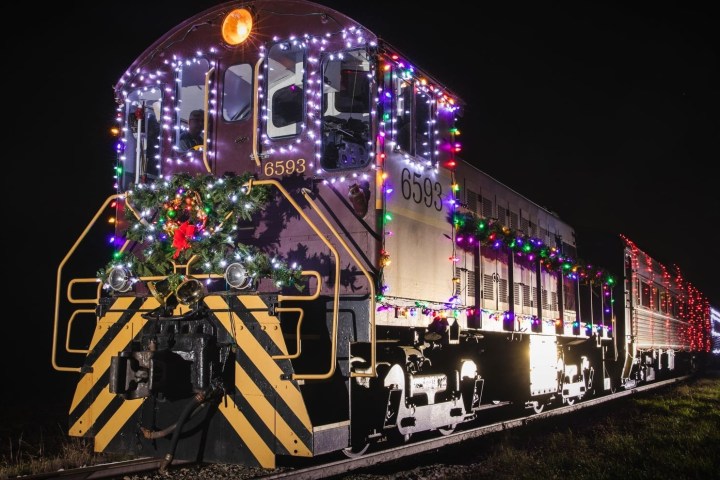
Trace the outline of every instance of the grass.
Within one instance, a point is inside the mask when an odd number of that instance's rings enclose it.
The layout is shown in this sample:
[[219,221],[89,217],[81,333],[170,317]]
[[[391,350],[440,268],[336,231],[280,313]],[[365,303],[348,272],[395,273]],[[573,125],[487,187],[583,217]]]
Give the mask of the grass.
[[[619,478],[644,480],[681,479],[720,479],[720,376],[696,378],[686,383],[622,399],[542,422],[533,422],[524,427],[485,437],[442,451],[442,464],[458,466],[445,479],[534,479],[615,480]],[[5,409],[0,429],[0,438],[7,438],[0,448],[0,479],[21,475],[45,472],[108,461],[107,457],[93,453],[90,441],[67,437],[65,428],[58,424],[48,429],[54,414],[26,406],[16,411]],[[421,459],[413,459],[414,466],[437,464],[438,454],[426,455]],[[31,424],[22,419],[33,419]]]
[[436,464],[440,456],[444,465],[463,465],[444,477],[450,479],[540,479],[607,480],[720,479],[720,377],[697,377],[687,383],[625,398],[548,421],[534,422],[524,427],[489,436],[434,457],[431,461]]
[[92,441],[67,436],[67,429],[62,422],[67,420],[64,408],[45,405],[34,405],[28,402],[5,406],[0,412],[0,480],[21,475],[28,475],[78,467],[108,461],[108,457],[94,453],[92,449]]
[[34,445],[27,442],[21,437],[16,441],[10,440],[0,462],[0,480],[10,477],[56,471],[62,469],[73,468],[98,462],[98,457],[94,454],[90,443],[80,439],[67,439],[55,448],[47,449],[43,441]]

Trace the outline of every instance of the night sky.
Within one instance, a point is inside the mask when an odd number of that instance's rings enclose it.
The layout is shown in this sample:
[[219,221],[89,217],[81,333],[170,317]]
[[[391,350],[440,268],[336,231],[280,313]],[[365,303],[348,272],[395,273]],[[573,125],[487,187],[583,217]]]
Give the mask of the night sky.
[[[665,266],[679,265],[685,279],[704,292],[714,306],[720,308],[720,284],[717,280],[720,207],[715,169],[720,156],[720,86],[718,52],[710,38],[720,23],[707,6],[688,2],[613,7],[595,2],[528,2],[530,9],[516,2],[476,2],[436,4],[434,9],[417,7],[417,1],[320,1],[353,18],[392,44],[460,96],[468,104],[461,125],[464,159],[538,204],[551,209],[578,231],[577,241],[581,258],[592,253],[584,250],[594,231],[626,235]],[[175,24],[219,2],[200,1],[184,2],[126,0],[122,2],[94,2],[87,7],[68,2],[30,22],[41,45],[16,51],[21,69],[6,65],[17,77],[30,76],[32,89],[21,88],[12,95],[22,100],[22,119],[42,131],[22,131],[19,136],[27,152],[13,167],[19,176],[32,178],[27,195],[39,199],[28,218],[31,242],[17,240],[9,259],[38,280],[19,294],[34,311],[31,322],[20,309],[15,324],[37,339],[31,350],[49,367],[49,337],[52,324],[56,267],[107,196],[113,193],[114,140],[109,134],[115,109],[112,87],[132,61]],[[109,250],[88,253],[91,275],[108,260]],[[31,347],[18,340],[17,347],[25,356]]]

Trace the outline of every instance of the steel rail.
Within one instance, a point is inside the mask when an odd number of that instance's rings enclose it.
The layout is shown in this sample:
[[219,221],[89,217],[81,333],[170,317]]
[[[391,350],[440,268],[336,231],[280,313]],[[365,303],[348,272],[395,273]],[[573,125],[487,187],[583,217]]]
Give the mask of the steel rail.
[[[164,459],[160,458],[154,458],[144,457],[137,459],[99,464],[95,465],[30,475],[24,475],[16,477],[9,477],[25,480],[48,480],[52,479],[73,480],[86,480],[107,479],[142,472],[146,472],[159,469]],[[176,460],[172,462],[172,467],[181,465],[192,464],[196,462]]]

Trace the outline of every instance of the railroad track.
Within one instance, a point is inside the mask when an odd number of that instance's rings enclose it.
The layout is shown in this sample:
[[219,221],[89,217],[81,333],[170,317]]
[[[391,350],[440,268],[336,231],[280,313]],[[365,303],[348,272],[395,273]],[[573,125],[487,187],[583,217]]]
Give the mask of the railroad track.
[[[24,475],[16,477],[10,477],[25,480],[52,480],[50,479],[75,480],[108,479],[136,473],[158,470],[164,459],[150,458],[138,458],[138,459],[100,464],[89,466],[31,475]],[[174,461],[173,465],[190,464],[194,462],[184,461]]]
[[657,382],[593,399],[586,400],[573,405],[556,408],[537,414],[524,417],[501,421],[487,425],[453,433],[446,436],[419,441],[407,444],[373,453],[366,454],[358,458],[338,461],[259,477],[263,480],[280,479],[305,480],[320,479],[343,474],[384,463],[427,452],[489,434],[522,426],[547,418],[572,412],[645,391],[678,383],[687,380],[691,376],[685,376]]
[[[601,397],[585,400],[572,405],[555,408],[527,416],[499,421],[486,425],[452,433],[441,437],[419,440],[379,451],[367,453],[359,457],[321,463],[255,477],[264,480],[286,479],[291,480],[306,480],[319,479],[340,475],[438,449],[493,433],[519,427],[548,418],[584,409],[646,391],[686,381],[691,376],[684,376],[641,386]],[[108,479],[121,478],[126,475],[158,470],[163,459],[149,458],[141,458],[132,460],[19,477],[25,480],[47,480],[51,479],[74,480]],[[174,461],[168,470],[166,477],[171,479],[173,469],[179,466],[194,464],[189,461]]]

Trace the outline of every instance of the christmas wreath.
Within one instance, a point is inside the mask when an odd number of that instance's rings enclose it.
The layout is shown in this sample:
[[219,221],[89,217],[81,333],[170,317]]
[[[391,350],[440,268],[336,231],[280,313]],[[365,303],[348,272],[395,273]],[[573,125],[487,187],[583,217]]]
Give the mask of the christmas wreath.
[[180,174],[149,184],[140,184],[126,194],[128,208],[124,209],[127,228],[124,233],[126,239],[138,242],[142,247],[131,252],[116,252],[108,265],[96,274],[103,282],[107,282],[108,271],[122,265],[138,276],[175,276],[173,264],[187,264],[193,256],[197,257],[192,264],[192,268],[207,273],[223,274],[227,265],[237,262],[242,264],[251,278],[271,278],[278,286],[291,285],[301,290],[301,269],[289,267],[278,258],[269,256],[255,248],[236,242],[235,235],[238,222],[251,219],[252,215],[260,210],[267,200],[267,188],[261,187],[246,188],[251,175],[247,174],[220,178],[209,175],[196,175]]

